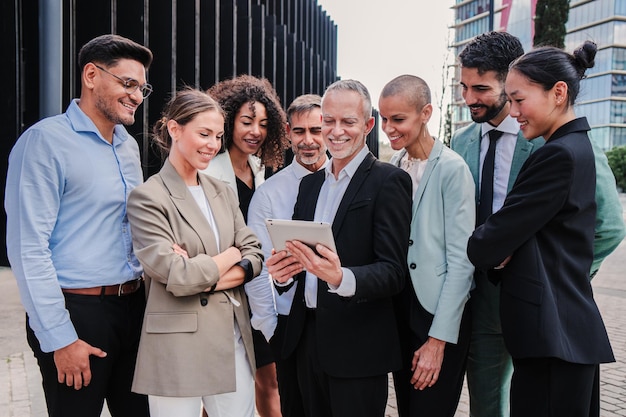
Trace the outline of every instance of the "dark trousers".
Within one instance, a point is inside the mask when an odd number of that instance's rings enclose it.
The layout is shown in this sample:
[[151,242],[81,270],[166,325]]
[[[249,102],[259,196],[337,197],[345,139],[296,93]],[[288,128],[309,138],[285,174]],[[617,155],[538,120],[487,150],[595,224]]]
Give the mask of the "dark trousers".
[[306,417],[298,382],[297,364],[295,355],[291,355],[290,357],[276,361],[276,365],[282,417]]
[[282,357],[282,353],[283,333],[288,317],[283,315],[278,315],[278,324],[273,337],[270,342],[276,361],[277,376],[280,399],[282,417],[306,417],[298,383],[298,377],[296,355],[292,354],[287,357]]
[[[318,357],[315,316],[315,312],[308,312],[303,334],[295,353],[296,357],[297,377],[306,417],[384,417],[388,393],[388,379],[387,374],[377,376],[357,378],[340,378],[331,376],[323,371]],[[336,350],[337,355],[345,355],[351,353],[342,351],[342,347],[337,345]]]
[[410,382],[412,376],[411,365],[414,352],[428,340],[428,333],[434,317],[420,305],[419,301],[415,298],[410,304],[410,308],[403,310],[405,315],[410,314],[411,326],[406,319],[410,317],[399,317],[399,331],[400,335],[403,361],[403,368],[393,373],[398,412],[399,417],[453,417],[456,412],[462,389],[471,335],[471,313],[470,301],[466,304],[461,323],[459,336],[457,344],[446,343],[443,360],[438,380],[432,387],[428,387],[423,390],[414,389]]
[[254,348],[256,368],[258,369],[264,366],[274,363],[275,361],[274,355],[270,346],[268,342],[262,332],[256,329],[252,328],[253,344]]
[[96,296],[65,294],[66,306],[79,338],[89,344],[104,350],[108,355],[103,359],[91,355],[90,362],[92,377],[90,385],[77,390],[58,382],[57,371],[52,353],[45,353],[41,351],[39,343],[28,323],[28,316],[26,323],[27,339],[39,364],[49,417],[100,417],[105,398],[112,417],[136,417],[149,416],[147,397],[130,392],[133,377],[145,305],[145,294],[143,286],[138,292],[124,296]]
[[540,358],[518,359],[513,358],[514,370],[511,385],[511,417],[525,417],[529,416],[538,417],[599,417],[599,380],[598,373],[599,365],[587,365],[571,363],[555,358]]

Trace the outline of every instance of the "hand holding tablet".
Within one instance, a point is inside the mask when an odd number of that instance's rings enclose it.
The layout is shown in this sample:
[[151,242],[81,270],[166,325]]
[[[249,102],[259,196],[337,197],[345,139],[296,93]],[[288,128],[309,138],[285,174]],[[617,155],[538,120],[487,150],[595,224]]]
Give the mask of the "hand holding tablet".
[[273,247],[277,252],[285,249],[285,241],[296,240],[309,246],[314,249],[316,244],[321,244],[336,252],[335,244],[330,223],[298,220],[290,220],[266,219],[265,222]]

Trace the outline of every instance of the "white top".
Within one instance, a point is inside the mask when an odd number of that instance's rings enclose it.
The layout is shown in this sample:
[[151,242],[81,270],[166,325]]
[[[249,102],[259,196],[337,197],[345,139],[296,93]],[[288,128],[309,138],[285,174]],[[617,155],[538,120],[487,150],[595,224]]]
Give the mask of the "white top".
[[421,179],[425,171],[428,161],[428,159],[423,160],[410,157],[408,153],[405,153],[400,162],[401,168],[411,175],[412,183],[412,195],[414,199],[414,197],[419,185]]
[[206,218],[215,236],[216,243],[218,247],[218,252],[222,252],[219,246],[220,239],[219,238],[219,231],[214,217],[212,212],[210,208],[202,187],[198,185],[199,186],[188,186],[188,188],[194,198],[200,209]]

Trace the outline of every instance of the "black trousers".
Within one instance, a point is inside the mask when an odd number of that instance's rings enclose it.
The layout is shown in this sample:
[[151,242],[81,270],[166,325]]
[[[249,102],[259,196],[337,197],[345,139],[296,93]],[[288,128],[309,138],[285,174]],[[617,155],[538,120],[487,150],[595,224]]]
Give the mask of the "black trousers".
[[91,356],[90,363],[92,378],[90,385],[77,390],[58,382],[57,372],[52,353],[45,353],[41,351],[39,343],[28,323],[28,316],[26,322],[27,339],[39,364],[49,417],[100,417],[105,398],[112,417],[149,417],[147,397],[130,392],[133,377],[145,305],[145,292],[142,284],[141,289],[132,294],[124,296],[96,296],[65,294],[66,307],[80,339],[107,352],[105,359]]
[[282,357],[282,353],[283,333],[288,316],[278,315],[278,325],[270,342],[276,361],[277,376],[280,399],[282,417],[306,417],[298,383],[298,377],[296,355],[292,354],[287,357]]
[[[414,389],[410,382],[413,373],[410,368],[414,352],[428,340],[428,333],[434,317],[421,306],[416,297],[407,306],[405,303],[404,309],[398,310],[405,318],[399,317],[398,323],[401,343],[403,362],[403,368],[393,373],[399,417],[453,417],[456,412],[462,389],[471,335],[471,301],[466,304],[461,323],[459,336],[457,344],[446,343],[443,360],[438,380],[433,386],[420,390]],[[410,315],[411,325],[405,319]]]
[[599,417],[599,365],[588,365],[571,363],[555,358],[539,358],[517,359],[513,358],[514,370],[511,383],[511,417],[525,417],[529,416],[538,417]]
[[306,417],[298,382],[297,364],[295,355],[291,355],[290,357],[276,361],[277,375],[280,399],[282,417]]
[[271,364],[275,362],[274,354],[268,342],[262,332],[256,329],[252,328],[252,333],[256,367],[258,369],[264,366]]
[[[318,357],[315,316],[314,311],[308,312],[303,334],[295,353],[296,358],[297,378],[306,417],[384,417],[388,393],[388,379],[387,374],[369,377],[353,378],[340,378],[332,376],[323,371]],[[336,346],[337,355],[347,355],[351,353],[343,351],[341,346]]]

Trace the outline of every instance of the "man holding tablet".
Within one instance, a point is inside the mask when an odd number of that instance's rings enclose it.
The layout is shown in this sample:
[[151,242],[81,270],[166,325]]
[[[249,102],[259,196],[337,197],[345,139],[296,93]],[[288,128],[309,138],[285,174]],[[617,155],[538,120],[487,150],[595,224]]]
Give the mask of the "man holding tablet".
[[279,251],[266,260],[267,268],[275,281],[288,282],[293,278],[294,299],[288,315],[279,321],[276,336],[282,358],[292,357],[298,383],[290,392],[300,395],[308,416],[352,415],[382,417],[386,406],[388,386],[387,373],[400,367],[400,351],[391,296],[400,292],[407,279],[406,263],[411,215],[411,180],[408,174],[400,169],[378,161],[369,151],[364,140],[374,125],[370,96],[366,88],[356,80],[340,80],[328,87],[322,100],[322,134],[332,158],[328,167],[302,179],[294,212],[293,219],[332,223],[337,253],[320,244],[316,248],[318,254],[301,242],[287,242],[285,251]]

